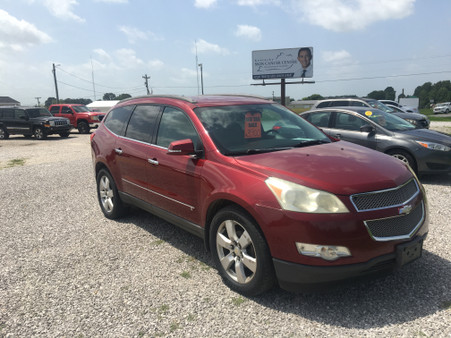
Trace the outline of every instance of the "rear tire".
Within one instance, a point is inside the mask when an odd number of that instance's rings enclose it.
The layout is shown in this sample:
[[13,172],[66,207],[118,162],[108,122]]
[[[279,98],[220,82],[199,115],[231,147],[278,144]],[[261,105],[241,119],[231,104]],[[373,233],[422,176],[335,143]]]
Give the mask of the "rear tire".
[[246,296],[255,296],[264,293],[273,287],[275,283],[275,275],[272,260],[268,246],[265,239],[254,220],[246,213],[237,207],[231,206],[221,210],[213,217],[210,235],[210,246],[213,258],[220,274],[225,284],[233,290],[238,292]]
[[7,139],[9,138],[9,135],[5,128],[1,127],[0,128],[0,140]]
[[99,203],[102,211],[106,218],[112,219],[116,219],[120,217],[125,214],[126,208],[121,200],[115,183],[112,177],[108,171],[102,168],[97,175],[97,194]]

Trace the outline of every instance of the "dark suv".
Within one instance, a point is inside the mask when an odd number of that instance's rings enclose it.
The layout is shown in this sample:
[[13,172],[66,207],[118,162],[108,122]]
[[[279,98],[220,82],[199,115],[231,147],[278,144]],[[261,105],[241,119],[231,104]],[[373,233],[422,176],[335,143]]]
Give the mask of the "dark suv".
[[426,115],[417,113],[412,113],[402,112],[396,111],[377,100],[369,98],[338,98],[336,99],[327,99],[319,101],[314,104],[312,108],[313,109],[336,107],[367,107],[381,110],[387,113],[395,115],[407,121],[413,125],[417,128],[429,128],[430,122]]
[[68,137],[73,126],[71,125],[69,120],[65,118],[60,118],[52,116],[46,108],[38,107],[28,107],[13,106],[9,107],[0,107],[0,139],[7,139],[10,135],[17,134],[21,134],[27,137],[33,136],[37,139],[41,140],[52,134],[58,134],[62,137]]
[[99,127],[91,136],[91,146],[100,208],[107,218],[114,219],[126,213],[128,204],[137,206],[163,218],[203,238],[226,285],[245,295],[255,295],[268,290],[276,283],[288,290],[295,290],[304,285],[330,283],[404,265],[420,257],[423,243],[428,231],[428,215],[424,189],[409,167],[395,158],[361,146],[328,137],[320,130],[285,107],[263,99],[238,96],[206,96],[194,97],[147,96],[123,100],[109,112]]

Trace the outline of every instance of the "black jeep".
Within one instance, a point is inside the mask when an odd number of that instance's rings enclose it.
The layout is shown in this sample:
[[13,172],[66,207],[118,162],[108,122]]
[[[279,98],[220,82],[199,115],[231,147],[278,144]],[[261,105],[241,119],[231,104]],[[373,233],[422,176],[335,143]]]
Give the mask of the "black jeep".
[[68,137],[73,126],[72,126],[67,118],[55,117],[45,108],[39,107],[30,107],[10,106],[8,107],[0,107],[0,139],[7,139],[9,135],[18,134],[22,134],[26,137],[30,137],[34,135],[35,138],[41,140],[52,134],[58,134],[62,137]]

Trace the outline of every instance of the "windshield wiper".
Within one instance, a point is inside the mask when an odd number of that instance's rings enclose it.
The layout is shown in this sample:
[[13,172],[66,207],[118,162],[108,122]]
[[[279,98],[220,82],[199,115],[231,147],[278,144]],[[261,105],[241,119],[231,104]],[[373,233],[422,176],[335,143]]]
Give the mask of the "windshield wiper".
[[324,140],[308,140],[306,141],[302,141],[295,145],[294,147],[304,147],[308,146],[317,145],[321,144],[330,143],[330,141]]
[[249,155],[254,154],[258,154],[271,152],[280,151],[284,150],[291,149],[291,147],[280,147],[278,148],[268,148],[254,149],[250,149],[239,151],[235,151],[227,152],[223,155],[230,156]]

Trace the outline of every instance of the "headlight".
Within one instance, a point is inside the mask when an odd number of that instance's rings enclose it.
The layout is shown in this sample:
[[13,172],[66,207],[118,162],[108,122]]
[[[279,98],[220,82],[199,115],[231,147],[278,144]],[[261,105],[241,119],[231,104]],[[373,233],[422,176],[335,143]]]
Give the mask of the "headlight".
[[324,191],[313,189],[280,179],[274,177],[270,177],[265,181],[267,185],[273,193],[281,206],[285,210],[308,213],[348,213],[349,211],[345,205],[334,195]]
[[414,125],[417,125],[418,124],[416,120],[409,119],[405,119],[406,121]]
[[418,144],[426,148],[433,150],[446,151],[450,151],[451,149],[451,148],[442,144],[440,144],[432,142],[416,141]]
[[93,116],[90,118],[94,121],[99,121],[99,117],[97,116]]

